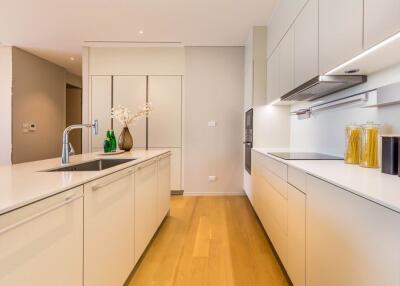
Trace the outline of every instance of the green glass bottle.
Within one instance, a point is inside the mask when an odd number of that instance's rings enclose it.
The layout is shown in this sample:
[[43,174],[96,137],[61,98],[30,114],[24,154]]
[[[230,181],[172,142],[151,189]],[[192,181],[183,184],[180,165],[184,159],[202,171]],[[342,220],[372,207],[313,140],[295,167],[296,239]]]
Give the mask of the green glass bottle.
[[112,148],[111,140],[107,137],[105,140],[103,145],[104,153],[108,153],[112,151],[111,147]]
[[115,135],[114,130],[110,130],[110,138],[109,136],[111,143],[111,148],[112,152],[115,152],[117,148],[117,144]]

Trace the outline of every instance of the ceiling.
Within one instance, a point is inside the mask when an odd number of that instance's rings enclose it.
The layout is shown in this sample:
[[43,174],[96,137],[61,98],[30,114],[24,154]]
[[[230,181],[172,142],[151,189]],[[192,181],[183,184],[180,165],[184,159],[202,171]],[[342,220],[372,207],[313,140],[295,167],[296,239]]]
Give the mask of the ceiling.
[[276,0],[135,0],[69,0],[65,1],[57,0],[0,0],[0,44],[5,45],[11,45],[19,47],[64,67],[74,74],[81,74],[81,47],[85,41],[179,42],[185,45],[218,46],[232,46],[243,45],[247,37],[250,27],[254,25],[265,25],[272,12]]

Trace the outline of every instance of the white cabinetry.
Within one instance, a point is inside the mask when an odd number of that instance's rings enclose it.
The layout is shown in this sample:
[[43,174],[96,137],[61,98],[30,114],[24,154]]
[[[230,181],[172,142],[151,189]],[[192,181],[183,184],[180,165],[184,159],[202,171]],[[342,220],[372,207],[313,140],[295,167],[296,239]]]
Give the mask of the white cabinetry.
[[294,86],[296,87],[311,79],[319,74],[318,57],[318,0],[309,0],[308,2],[296,20],[294,26]]
[[[85,252],[84,259],[84,286],[123,285],[133,268],[135,263],[134,256],[134,182],[133,169],[123,170],[94,181],[84,185],[85,198],[84,203],[85,210],[84,215],[84,223],[85,227],[84,236],[84,248]],[[156,175],[151,179],[156,180]]]
[[157,207],[158,203],[157,178],[157,159],[153,159],[138,166],[135,173],[135,210],[134,214],[135,226],[135,245],[134,249],[135,255],[135,263],[139,260],[158,227],[158,212]]
[[248,39],[245,46],[245,110],[247,110],[254,106],[266,104],[266,60],[267,30],[265,26],[257,26],[252,28]]
[[[290,278],[294,285],[295,286],[304,286],[306,281],[305,275],[306,271],[305,267],[306,263],[306,251],[305,247],[306,241],[306,196],[304,193],[290,185],[288,185],[288,208],[287,206],[288,214],[288,257],[287,270]],[[303,174],[304,178],[307,175]]]
[[105,137],[106,131],[111,128],[111,121],[110,114],[112,105],[111,96],[111,76],[90,76],[91,112],[91,120],[98,120],[99,128],[98,136],[92,132],[91,139],[91,147],[93,152],[103,150],[103,144]]
[[279,88],[279,54],[276,50],[276,52],[272,54],[267,63],[267,102],[270,103],[274,101],[280,97]]
[[[140,108],[144,106],[146,102],[146,76],[113,76],[113,106],[115,107],[121,105],[128,108],[132,112],[136,112]],[[146,147],[146,120],[142,120],[136,121],[134,125],[130,126],[134,142],[134,147],[142,148]],[[113,127],[117,139],[121,132],[122,128],[121,124],[114,119]],[[109,116],[110,112],[103,115],[105,116]]]
[[275,49],[284,36],[287,31],[294,21],[297,16],[308,0],[279,0],[268,26],[268,39],[267,52],[268,58],[272,55]]
[[170,184],[171,179],[170,170],[171,162],[170,157],[171,159],[171,154],[167,154],[161,156],[158,162],[158,207],[157,205],[158,213],[158,223],[161,223],[170,210],[170,195],[171,191]]
[[292,26],[288,31],[285,36],[282,40],[278,48],[279,58],[279,95],[282,96],[294,88],[294,29]]
[[149,147],[170,148],[182,146],[182,82],[181,76],[149,76],[149,96],[148,100],[151,102],[154,109],[149,118],[148,134],[149,138]]
[[70,190],[0,216],[0,285],[17,286],[23,285],[44,286],[59,286],[82,285],[83,279],[83,210],[82,187]]
[[377,44],[385,39],[390,36],[400,31],[400,0],[364,0],[364,49],[367,49]]
[[365,286],[388,285],[400,285],[400,278],[398,267],[400,260],[400,214],[311,176],[307,176],[307,198],[306,221],[307,229],[306,256],[307,286],[348,286],[361,285]]
[[362,52],[363,48],[363,0],[354,0],[350,1],[346,0],[319,0],[319,72],[325,73]]

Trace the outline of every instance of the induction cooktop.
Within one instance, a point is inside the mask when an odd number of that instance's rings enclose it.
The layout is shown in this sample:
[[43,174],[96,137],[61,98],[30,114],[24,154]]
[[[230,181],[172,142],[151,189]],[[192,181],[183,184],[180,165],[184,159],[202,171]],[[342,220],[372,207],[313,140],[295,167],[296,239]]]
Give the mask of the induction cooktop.
[[343,158],[338,157],[330,155],[320,153],[304,152],[274,152],[270,153],[267,153],[285,160],[343,160]]

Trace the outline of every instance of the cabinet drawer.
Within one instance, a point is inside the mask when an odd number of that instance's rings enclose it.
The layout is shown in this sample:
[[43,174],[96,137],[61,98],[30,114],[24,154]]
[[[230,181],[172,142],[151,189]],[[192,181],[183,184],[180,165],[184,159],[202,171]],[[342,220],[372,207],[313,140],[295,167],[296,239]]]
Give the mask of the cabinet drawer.
[[50,286],[57,285],[61,286],[82,285],[83,275],[83,219],[83,209],[82,186],[50,197],[0,216],[0,285],[33,285]]
[[288,183],[295,187],[304,193],[306,193],[306,173],[295,168],[289,166],[288,169]]
[[270,171],[285,181],[287,181],[287,165],[278,161],[267,156],[264,156],[262,162],[265,167]]
[[272,186],[272,188],[282,196],[287,199],[287,182],[283,180],[278,176],[273,173],[266,168],[262,168],[258,171],[260,171],[260,176],[262,176],[265,181]]

